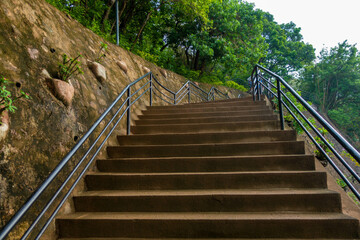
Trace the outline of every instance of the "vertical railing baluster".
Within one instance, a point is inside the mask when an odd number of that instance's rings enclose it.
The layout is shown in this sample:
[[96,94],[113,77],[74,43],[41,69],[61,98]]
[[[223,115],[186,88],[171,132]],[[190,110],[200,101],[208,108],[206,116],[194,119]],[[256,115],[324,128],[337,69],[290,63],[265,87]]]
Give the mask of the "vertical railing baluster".
[[284,130],[284,120],[283,113],[282,102],[281,87],[281,83],[279,79],[280,78],[276,78],[277,82],[277,88],[278,102],[279,110],[280,122],[281,130]]
[[259,74],[259,70],[257,67],[256,71],[256,75],[257,89],[258,99],[260,102],[261,98],[261,88]]
[[176,93],[173,94],[174,98],[174,104],[175,106],[177,102],[176,99]]
[[254,71],[252,72],[251,79],[251,84],[253,99],[253,101],[256,101],[255,92],[255,83],[257,68],[257,66],[255,66],[255,72],[256,70],[255,75],[254,77]]
[[116,45],[120,46],[119,45],[119,0],[116,0]]
[[188,85],[188,103],[191,103],[191,90],[189,82]]
[[150,106],[152,106],[152,92],[153,94],[152,90],[153,92],[152,87],[152,83],[153,85],[152,80],[152,72],[150,75],[150,86],[149,91],[150,89],[150,94],[149,99],[150,97],[149,102],[150,100]]
[[127,118],[127,135],[130,135],[130,130],[131,114],[131,87],[129,87],[127,91]]

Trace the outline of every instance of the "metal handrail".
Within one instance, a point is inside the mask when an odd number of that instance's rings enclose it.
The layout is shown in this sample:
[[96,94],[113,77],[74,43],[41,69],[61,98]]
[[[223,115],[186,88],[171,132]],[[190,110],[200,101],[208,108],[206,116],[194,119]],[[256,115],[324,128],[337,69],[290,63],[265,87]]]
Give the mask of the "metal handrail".
[[[291,109],[292,108],[296,111],[305,122],[329,149],[339,161],[344,168],[346,168],[353,178],[360,184],[360,178],[357,173],[318,130],[295,105],[282,89],[282,86],[309,112],[348,153],[360,164],[360,153],[338,132],[316,111],[280,76],[265,68],[257,64],[254,68],[251,75],[251,89],[254,101],[256,100],[260,100],[260,96],[266,92],[267,97],[270,99],[274,97],[277,99],[278,104],[281,129],[284,130],[284,121],[283,106],[287,110],[313,142],[318,149],[351,190],[358,200],[360,200],[360,195],[359,191],[347,178],[344,172],[340,168],[339,166],[320,145],[298,117]],[[271,80],[263,75],[267,74],[275,79],[276,83],[275,85]],[[285,102],[282,98],[286,100]]]
[[[223,98],[228,98],[230,97],[214,87],[208,92],[188,81],[176,92],[167,88],[158,81],[151,71],[150,72],[127,85],[105,111],[100,116],[90,128],[78,142],[60,162],[54,169],[46,179],[36,190],[3,228],[0,233],[0,240],[5,239],[8,235],[21,220],[30,209],[39,199],[54,181],[55,179],[68,163],[72,160],[79,149],[83,147],[85,142],[94,134],[96,129],[104,122],[106,117],[110,115],[111,111],[116,109],[115,105],[120,104],[119,106],[109,121],[101,131],[94,141],[89,143],[90,147],[88,147],[86,151],[55,192],[39,213],[26,230],[21,239],[27,239],[37,226],[41,230],[36,235],[35,239],[39,239],[43,234],[71,193],[93,162],[107,140],[125,115],[127,115],[126,122],[127,134],[130,134],[131,111],[131,107],[139,99],[149,92],[150,106],[153,104],[153,95],[166,102],[175,105],[182,101],[185,96],[188,95],[188,101],[190,104],[192,95],[200,98],[202,101],[209,100],[209,96],[215,92],[221,97],[218,93],[221,93]],[[65,187],[78,171],[97,144],[104,135],[105,137],[97,148],[71,186],[54,210],[42,226],[38,226],[40,221],[44,216]],[[173,99],[165,94],[163,95],[170,98],[170,102],[165,100],[158,95],[155,90],[163,94],[159,87],[171,94]],[[144,84],[132,93],[131,88],[144,79],[148,79]],[[196,94],[195,89],[207,96],[204,98]],[[139,94],[135,100],[131,99]],[[106,136],[105,132],[110,129]]]

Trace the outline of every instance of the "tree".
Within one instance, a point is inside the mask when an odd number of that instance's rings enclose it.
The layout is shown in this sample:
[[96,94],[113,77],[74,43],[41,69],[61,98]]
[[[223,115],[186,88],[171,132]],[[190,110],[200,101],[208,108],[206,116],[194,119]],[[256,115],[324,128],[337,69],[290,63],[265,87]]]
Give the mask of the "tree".
[[359,53],[355,45],[351,45],[344,41],[343,43],[339,43],[336,47],[329,49],[324,49],[321,51],[318,63],[312,66],[307,67],[302,75],[301,79],[303,91],[306,97],[311,99],[315,103],[319,105],[322,112],[327,113],[328,110],[334,109],[350,103],[360,103],[360,87],[359,83],[360,77],[360,60]]
[[303,42],[303,38],[300,32],[302,28],[299,28],[292,22],[280,25],[275,22],[273,16],[263,11],[263,20],[264,28],[263,35],[268,46],[267,54],[266,57],[261,60],[261,63],[274,72],[284,77],[285,80],[289,80],[293,77],[292,75],[299,72],[303,68],[311,64],[315,59],[315,50],[312,45]]

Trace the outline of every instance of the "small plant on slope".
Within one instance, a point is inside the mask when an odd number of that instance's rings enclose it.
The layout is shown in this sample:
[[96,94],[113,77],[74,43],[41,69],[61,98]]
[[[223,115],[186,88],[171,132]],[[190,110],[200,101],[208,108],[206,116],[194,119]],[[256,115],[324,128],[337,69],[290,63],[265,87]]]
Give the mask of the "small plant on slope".
[[11,81],[6,78],[2,76],[0,76],[0,116],[2,116],[4,112],[5,111],[9,110],[7,111],[14,113],[17,108],[17,107],[13,105],[16,101],[22,98],[30,99],[30,96],[26,93],[22,91],[20,91],[20,94],[16,96],[12,96],[12,94],[8,89],[7,91],[7,87]]
[[101,45],[98,53],[97,59],[96,57],[95,62],[101,63],[101,62],[106,56],[108,45],[102,42],[101,41]]
[[62,63],[59,64],[59,69],[58,74],[59,72],[59,78],[64,81],[67,82],[69,81],[69,78],[78,74],[83,74],[83,72],[80,66],[82,64],[81,63],[78,59],[83,56],[80,55],[80,54],[76,57],[74,58],[68,57],[67,54],[63,54]]

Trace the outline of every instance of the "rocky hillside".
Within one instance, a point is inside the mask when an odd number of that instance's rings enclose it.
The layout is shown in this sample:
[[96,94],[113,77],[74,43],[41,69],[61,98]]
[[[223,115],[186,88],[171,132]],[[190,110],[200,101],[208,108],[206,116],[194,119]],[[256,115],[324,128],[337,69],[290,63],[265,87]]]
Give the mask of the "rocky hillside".
[[[14,114],[10,114],[9,129],[2,132],[0,160],[0,192],[1,226],[8,219],[27,198],[78,140],[127,84],[143,75],[147,68],[154,72],[161,82],[171,89],[177,89],[187,80],[169,71],[165,71],[133,54],[108,42],[108,52],[102,63],[106,69],[107,77],[105,81],[99,82],[87,65],[87,61],[93,61],[97,58],[102,39],[65,14],[56,9],[42,0],[1,0],[0,8],[0,77],[5,77],[14,82],[10,88],[13,93],[21,90],[30,94],[31,100],[20,99],[14,104],[18,109]],[[50,77],[57,77],[58,66],[64,53],[74,58],[81,53],[80,59],[84,73],[75,77],[70,80],[74,89],[74,96],[71,104],[67,106],[54,95],[53,86],[47,84]],[[136,115],[148,102],[144,97],[133,110]],[[238,92],[221,88],[236,97]],[[209,89],[209,86],[202,85],[202,87]],[[123,70],[118,66],[122,64]]]

